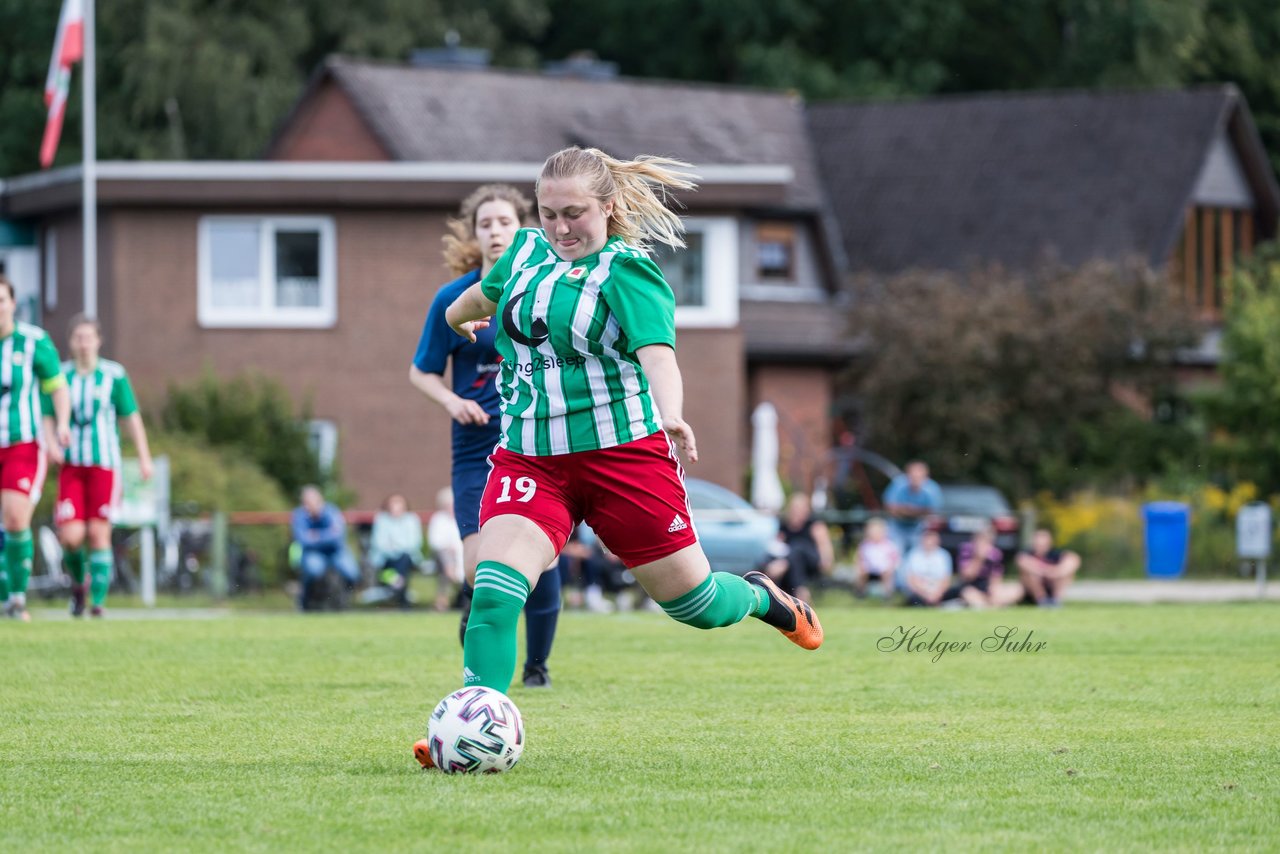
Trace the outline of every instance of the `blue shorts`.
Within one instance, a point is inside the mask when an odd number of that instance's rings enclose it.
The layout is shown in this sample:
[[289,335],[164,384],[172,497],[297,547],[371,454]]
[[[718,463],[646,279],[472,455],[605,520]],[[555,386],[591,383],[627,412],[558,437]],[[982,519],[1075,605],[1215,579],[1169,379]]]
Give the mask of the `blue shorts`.
[[488,458],[501,437],[500,418],[494,417],[486,427],[473,427],[461,433],[455,433],[452,450],[453,458],[451,487],[454,495],[454,514],[460,534],[463,538],[480,530],[479,516],[481,500],[490,469]]

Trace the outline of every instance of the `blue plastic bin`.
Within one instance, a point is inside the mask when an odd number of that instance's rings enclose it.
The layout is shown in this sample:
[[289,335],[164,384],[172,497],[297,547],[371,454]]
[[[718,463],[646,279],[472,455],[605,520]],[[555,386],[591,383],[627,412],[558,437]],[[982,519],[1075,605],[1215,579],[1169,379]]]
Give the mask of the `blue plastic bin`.
[[1160,579],[1174,579],[1182,577],[1185,572],[1188,549],[1190,524],[1190,507],[1182,502],[1163,501],[1149,503],[1143,506],[1145,529],[1146,572],[1149,578]]

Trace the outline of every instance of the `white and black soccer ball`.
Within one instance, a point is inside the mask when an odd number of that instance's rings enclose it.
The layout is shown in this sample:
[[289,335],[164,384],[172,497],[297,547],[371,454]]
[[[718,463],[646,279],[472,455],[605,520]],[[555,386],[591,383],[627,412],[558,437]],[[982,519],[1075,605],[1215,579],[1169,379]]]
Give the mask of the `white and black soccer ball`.
[[428,736],[431,758],[436,768],[446,773],[496,773],[506,771],[514,766],[523,752],[525,739],[524,727],[520,712],[510,698],[500,692],[486,687],[474,686],[458,690],[441,700],[429,717]]

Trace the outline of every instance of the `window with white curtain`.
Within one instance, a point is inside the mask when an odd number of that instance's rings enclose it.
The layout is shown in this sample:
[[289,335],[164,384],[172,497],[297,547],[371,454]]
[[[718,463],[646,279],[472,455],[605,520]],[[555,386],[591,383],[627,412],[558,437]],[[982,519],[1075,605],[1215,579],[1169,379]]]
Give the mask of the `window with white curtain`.
[[287,216],[219,216],[204,216],[199,223],[199,323],[206,327],[277,327],[324,328],[333,326],[337,316],[336,293],[335,229],[331,218]]

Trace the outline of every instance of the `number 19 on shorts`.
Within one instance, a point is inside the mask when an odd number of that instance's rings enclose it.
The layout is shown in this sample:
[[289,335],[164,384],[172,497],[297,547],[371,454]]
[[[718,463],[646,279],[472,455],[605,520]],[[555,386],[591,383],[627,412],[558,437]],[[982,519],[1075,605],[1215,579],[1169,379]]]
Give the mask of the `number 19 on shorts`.
[[[536,483],[531,477],[523,476],[514,480],[515,490],[520,494],[516,500],[522,503],[526,503],[532,500],[536,492]],[[501,485],[501,493],[494,503],[504,503],[512,500],[511,489],[513,479],[509,476],[504,476],[500,479]]]

